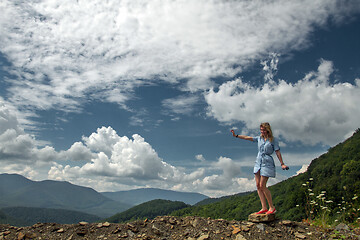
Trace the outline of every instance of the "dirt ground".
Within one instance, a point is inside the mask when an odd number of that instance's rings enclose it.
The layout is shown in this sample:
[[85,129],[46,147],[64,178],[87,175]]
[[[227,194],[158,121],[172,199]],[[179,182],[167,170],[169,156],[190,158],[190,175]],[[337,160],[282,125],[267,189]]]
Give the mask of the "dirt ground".
[[164,216],[158,217],[153,220],[137,221],[129,223],[120,224],[108,223],[90,223],[82,222],[74,224],[38,223],[32,226],[24,227],[15,227],[8,225],[0,225],[0,240],[9,239],[16,239],[20,240],[27,239],[58,239],[62,240],[83,239],[101,239],[105,240],[118,239],[151,239],[160,240],[171,239],[186,240],[227,239],[234,239],[238,240],[247,239],[360,239],[360,229],[351,229],[345,225],[340,226],[335,229],[327,229],[317,228],[304,223],[295,222],[286,220],[275,220],[270,222],[258,223],[243,221],[230,221],[219,219],[209,219],[197,217],[183,217]]

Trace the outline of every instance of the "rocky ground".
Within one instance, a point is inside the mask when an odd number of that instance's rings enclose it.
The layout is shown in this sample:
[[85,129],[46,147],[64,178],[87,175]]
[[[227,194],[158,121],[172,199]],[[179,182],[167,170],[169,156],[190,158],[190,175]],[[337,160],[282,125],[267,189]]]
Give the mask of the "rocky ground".
[[145,239],[156,239],[163,240],[167,239],[190,240],[223,239],[234,239],[238,240],[247,239],[360,239],[360,229],[350,229],[345,225],[340,225],[335,229],[324,229],[316,228],[307,224],[285,220],[276,220],[265,223],[257,223],[245,221],[230,221],[219,219],[208,219],[197,217],[180,217],[165,216],[158,217],[153,220],[137,221],[130,223],[121,224],[105,223],[90,223],[82,222],[74,224],[39,223],[32,226],[24,227],[15,227],[8,225],[0,225],[0,240],[7,239],[62,239],[66,240],[79,239]]

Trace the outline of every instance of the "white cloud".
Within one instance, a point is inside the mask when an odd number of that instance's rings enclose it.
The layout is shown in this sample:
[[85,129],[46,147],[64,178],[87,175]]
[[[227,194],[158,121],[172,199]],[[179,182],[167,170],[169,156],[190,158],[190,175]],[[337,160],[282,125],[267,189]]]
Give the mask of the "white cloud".
[[[91,160],[87,163],[81,166],[70,167],[70,165],[63,166],[58,164],[53,166],[49,173],[49,178],[54,179],[68,179],[75,180],[79,176],[89,176],[89,178],[93,178],[106,176],[112,178],[117,178],[119,183],[124,180],[136,184],[137,182],[156,181],[167,181],[171,182],[186,181],[192,180],[202,174],[202,171],[196,171],[190,174],[186,174],[179,169],[163,161],[149,143],[145,142],[143,138],[138,134],[134,134],[130,140],[127,136],[121,137],[117,134],[115,130],[110,127],[103,127],[98,129],[96,133],[92,133],[89,137],[82,137],[87,148],[93,152]],[[81,148],[85,147],[83,144]]]
[[199,154],[194,157],[201,162],[205,162],[206,160],[202,154]]
[[193,95],[191,96],[185,95],[181,96],[179,96],[175,98],[167,99],[163,100],[162,104],[164,108],[171,112],[171,113],[189,115],[193,112],[196,105],[199,104],[200,100],[199,96]]
[[302,165],[302,168],[296,172],[296,175],[298,175],[307,171],[309,165]]
[[[221,156],[216,163],[206,163],[204,167],[199,167],[190,172],[180,167],[173,166],[161,159],[149,143],[138,134],[134,134],[131,139],[125,136],[119,136],[117,132],[110,127],[102,127],[88,137],[84,136],[81,142],[76,142],[67,150],[58,152],[52,146],[41,146],[34,137],[24,132],[18,125],[16,117],[8,111],[5,105],[0,104],[0,121],[2,128],[0,134],[0,167],[3,172],[21,174],[33,180],[41,180],[45,179],[64,180],[77,184],[94,188],[99,191],[108,191],[121,190],[147,186],[184,191],[197,191],[214,196],[226,195],[255,188],[251,181],[239,177],[241,170],[240,164]],[[195,157],[204,163],[204,157],[200,154]],[[208,174],[218,170],[221,174]]]
[[87,146],[86,146],[81,142],[75,142],[69,149],[65,151],[61,151],[59,155],[60,155],[59,158],[63,160],[78,161],[84,161],[82,160],[88,161],[96,156],[95,155]]
[[[2,172],[21,174],[34,180],[52,179],[69,181],[75,184],[91,187],[99,191],[108,191],[125,190],[140,187],[156,187],[184,191],[197,191],[215,197],[246,191],[255,190],[254,180],[242,177],[242,166],[253,166],[253,160],[243,160],[235,161],[226,157],[219,157],[217,162],[204,161],[204,156],[200,154],[194,157],[203,165],[189,172],[185,169],[171,165],[159,157],[154,148],[139,135],[135,134],[130,138],[119,135],[112,127],[102,127],[88,136],[83,136],[82,141],[76,142],[67,150],[58,152],[52,146],[43,146],[32,136],[24,132],[19,126],[16,117],[8,110],[4,104],[0,104],[0,124],[1,128],[0,137],[0,168]],[[310,163],[311,154],[305,155],[288,155],[284,153],[284,160],[289,166]],[[270,184],[278,182],[281,178],[271,179]]]
[[326,25],[329,18],[339,22],[359,9],[359,4],[355,1],[347,1],[346,5],[338,1],[266,1],[231,1],[181,0],[171,1],[161,0],[147,1],[143,0],[107,1],[98,0],[86,1],[65,1],[60,4],[53,0],[31,1],[17,1],[5,0],[0,2],[0,26],[2,30],[0,37],[0,50],[11,64],[7,69],[14,77],[7,79],[10,86],[7,90],[10,102],[23,111],[34,109],[48,110],[54,108],[65,111],[81,111],[82,102],[89,99],[114,102],[126,109],[126,102],[132,98],[134,88],[157,81],[181,85],[183,90],[196,91],[210,88],[213,84],[210,79],[217,76],[231,77],[270,52],[284,52],[308,46],[308,37],[315,27]]
[[[213,171],[217,171],[221,172],[217,174],[207,175],[194,181],[191,186],[194,189],[200,192],[202,192],[210,196],[220,196],[229,195],[241,192],[254,190],[256,188],[255,185],[254,179],[251,179],[240,177],[241,173],[241,164],[232,160],[232,159],[225,157],[219,157],[218,162],[212,163],[210,169]],[[188,186],[184,185],[185,190],[188,190]]]
[[259,123],[265,121],[270,122],[276,134],[280,135],[288,141],[300,141],[305,144],[311,144],[321,143],[329,145],[333,145],[345,139],[349,134],[359,127],[360,110],[357,104],[360,100],[360,79],[355,79],[355,85],[347,83],[338,83],[330,84],[330,77],[334,70],[332,62],[328,61],[322,60],[317,71],[311,72],[294,84],[288,83],[283,80],[267,82],[261,87],[255,87],[238,79],[231,81],[222,84],[216,92],[213,88],[205,94],[205,98],[209,106],[207,114],[222,122],[226,123],[243,122],[248,129],[258,129]]
[[5,103],[0,97],[0,167],[2,172],[23,174],[25,176],[33,178],[39,177],[40,171],[52,164],[53,161],[58,160],[58,155],[52,147],[48,146],[42,147],[42,142],[37,141],[34,136],[28,134],[21,128],[15,115],[11,113],[5,104]]

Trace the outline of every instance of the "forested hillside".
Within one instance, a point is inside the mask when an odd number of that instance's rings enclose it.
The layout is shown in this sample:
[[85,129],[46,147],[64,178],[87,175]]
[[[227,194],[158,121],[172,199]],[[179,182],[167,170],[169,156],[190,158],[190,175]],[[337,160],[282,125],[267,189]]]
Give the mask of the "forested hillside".
[[192,205],[209,197],[199,193],[191,192],[182,192],[153,188],[139,188],[141,189],[136,189],[124,191],[110,192],[101,192],[104,196],[113,200],[130,204],[134,206],[143,203],[153,200],[157,199],[161,199],[175,201],[180,201]]
[[132,207],[130,205],[112,200],[95,191],[94,189],[75,185],[67,182],[47,180],[43,181],[33,181],[28,179],[23,176],[16,174],[8,174],[0,174],[0,208],[11,207],[16,207],[20,206],[25,207],[64,209],[76,211],[81,211],[89,214],[93,214],[102,217],[107,217],[112,216],[114,212],[120,212]]
[[9,224],[15,226],[20,226],[25,225],[25,222],[20,219],[16,219],[7,215],[2,211],[0,209],[0,224]]
[[39,222],[46,223],[44,222],[50,223],[71,224],[81,222],[79,221],[95,222],[101,219],[100,217],[94,215],[88,214],[82,212],[60,209],[35,208],[25,207],[10,207],[1,209],[1,211],[8,219],[3,221],[3,223],[10,223],[15,226],[29,226]]
[[[305,173],[299,175],[288,179],[270,187],[273,196],[273,200],[277,210],[277,216],[284,219],[295,220],[299,221],[303,219],[319,217],[320,214],[325,213],[328,219],[341,218],[346,221],[351,222],[355,221],[359,214],[359,206],[360,184],[360,132],[359,129],[349,139],[331,148],[328,152],[313,160]],[[172,214],[178,216],[197,216],[241,220],[246,219],[249,214],[258,210],[261,206],[256,192],[243,196],[233,196],[218,202],[201,206],[195,206],[176,211]]]
[[145,219],[147,218],[152,219],[159,216],[167,215],[174,211],[190,206],[190,205],[184,203],[179,201],[175,201],[156,199],[136,206],[125,211],[117,214],[105,220],[114,223],[118,223],[136,220],[139,219]]

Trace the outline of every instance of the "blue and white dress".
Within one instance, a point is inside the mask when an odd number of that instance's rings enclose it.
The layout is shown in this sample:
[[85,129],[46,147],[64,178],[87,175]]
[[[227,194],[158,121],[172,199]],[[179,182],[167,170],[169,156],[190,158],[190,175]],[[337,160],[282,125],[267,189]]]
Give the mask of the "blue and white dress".
[[255,163],[254,170],[254,174],[260,171],[260,175],[263,176],[270,177],[274,177],[276,176],[275,165],[273,157],[271,156],[274,152],[275,151],[280,150],[279,146],[278,141],[274,138],[272,142],[268,140],[265,141],[261,136],[256,136],[258,137],[253,137],[253,142],[257,142],[258,144],[258,154]]

